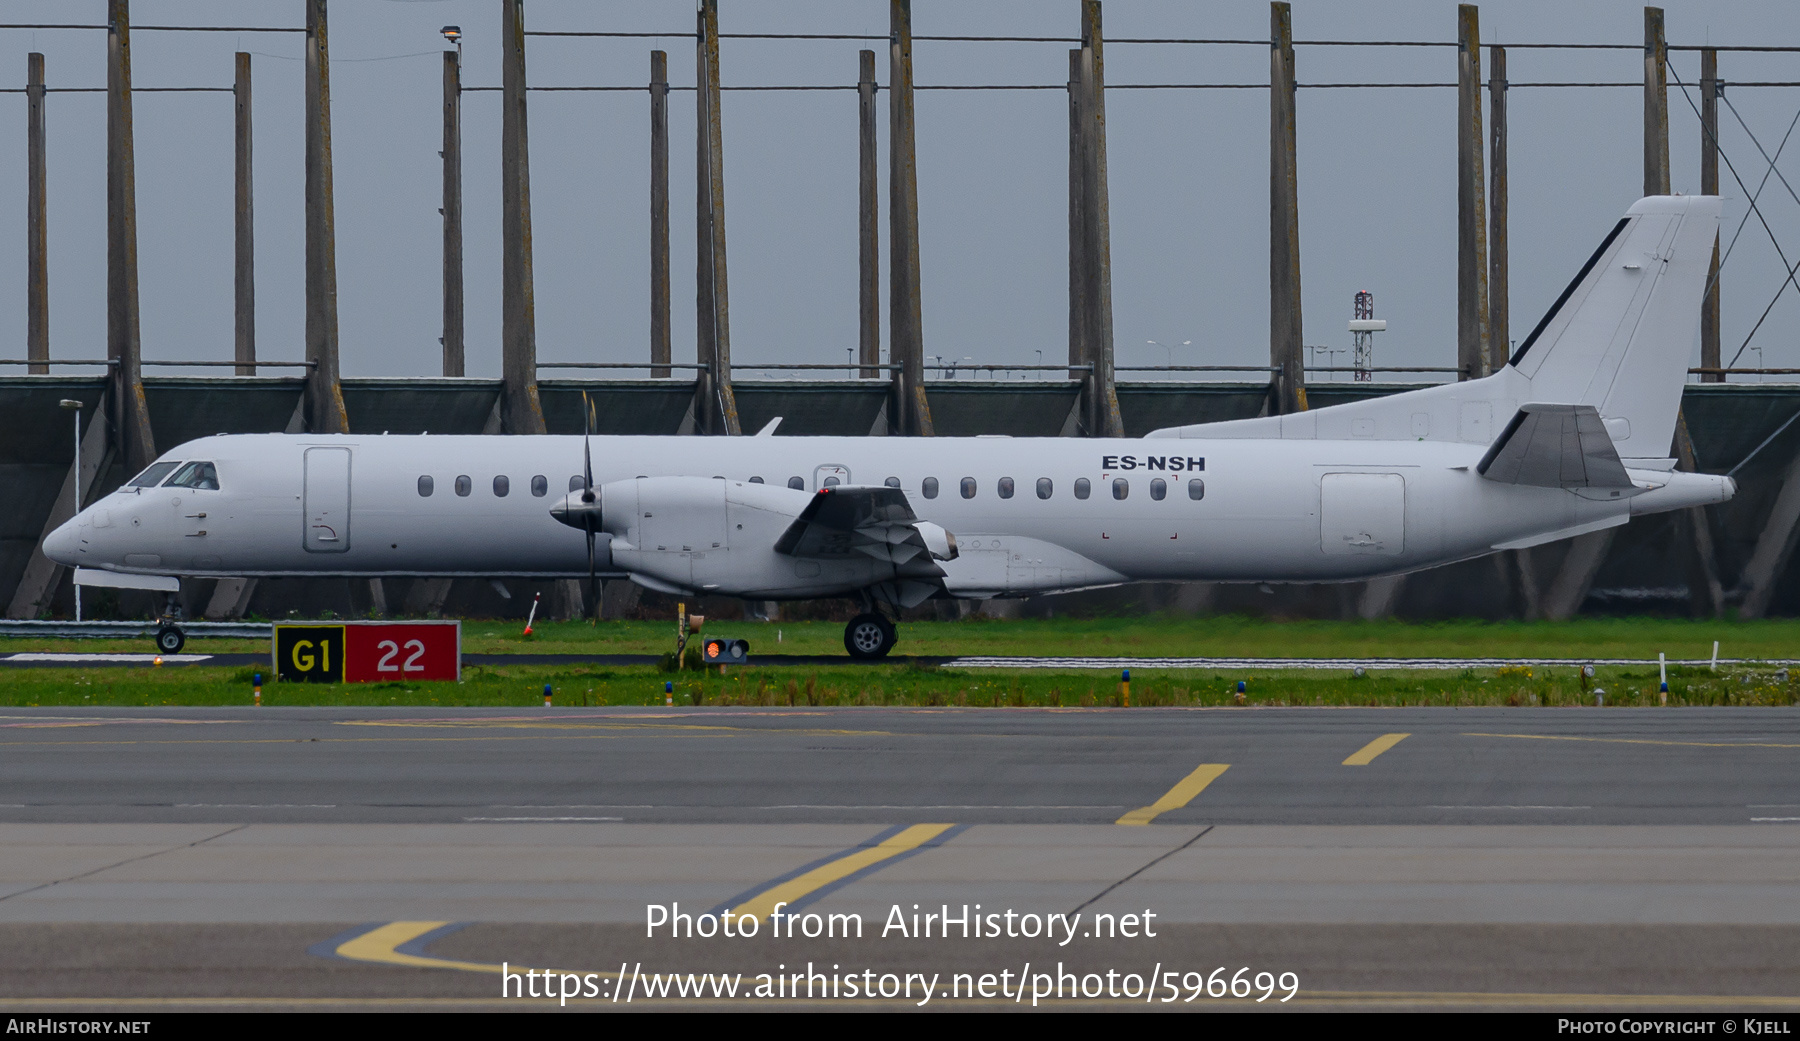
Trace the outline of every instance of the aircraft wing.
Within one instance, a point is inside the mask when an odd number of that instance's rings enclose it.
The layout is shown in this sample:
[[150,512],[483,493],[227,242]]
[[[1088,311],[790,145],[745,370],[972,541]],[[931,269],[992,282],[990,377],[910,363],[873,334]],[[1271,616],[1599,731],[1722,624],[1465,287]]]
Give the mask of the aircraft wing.
[[1476,467],[1481,477],[1501,483],[1554,488],[1634,489],[1633,484],[1597,410],[1591,405],[1551,404],[1523,404]]
[[924,574],[941,575],[943,571],[930,562],[934,555],[946,558],[955,556],[953,539],[935,553],[929,541],[943,541],[943,529],[918,519],[900,489],[883,486],[839,486],[821,489],[780,537],[774,547],[776,552],[796,557],[839,558],[859,553],[900,566],[918,561]]

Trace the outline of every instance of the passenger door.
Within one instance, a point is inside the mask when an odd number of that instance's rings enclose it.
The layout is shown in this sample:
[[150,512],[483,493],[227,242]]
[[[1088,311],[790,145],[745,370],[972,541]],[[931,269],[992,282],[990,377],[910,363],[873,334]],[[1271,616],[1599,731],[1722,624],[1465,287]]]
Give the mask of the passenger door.
[[304,515],[303,548],[309,552],[332,553],[346,552],[350,548],[351,452],[349,448],[315,447],[306,449],[304,457]]

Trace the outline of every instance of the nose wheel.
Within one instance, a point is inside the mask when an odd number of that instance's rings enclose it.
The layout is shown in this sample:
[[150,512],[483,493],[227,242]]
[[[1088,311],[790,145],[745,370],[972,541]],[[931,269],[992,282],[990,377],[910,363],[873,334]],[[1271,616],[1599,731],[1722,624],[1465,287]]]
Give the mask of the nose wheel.
[[880,614],[864,613],[853,618],[845,628],[845,646],[851,656],[858,659],[872,660],[884,657],[891,651],[897,641],[897,633],[893,624]]
[[157,629],[154,635],[154,642],[159,651],[164,654],[172,655],[180,652],[185,642],[185,635],[180,628],[172,625],[163,625]]

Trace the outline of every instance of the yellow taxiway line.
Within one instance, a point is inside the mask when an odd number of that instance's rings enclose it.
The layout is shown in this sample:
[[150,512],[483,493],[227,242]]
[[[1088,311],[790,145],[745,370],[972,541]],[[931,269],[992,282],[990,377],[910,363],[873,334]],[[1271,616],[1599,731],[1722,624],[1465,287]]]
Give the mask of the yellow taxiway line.
[[1153,804],[1128,812],[1114,823],[1121,825],[1147,825],[1155,818],[1163,813],[1184,807],[1195,797],[1229,768],[1229,764],[1202,764],[1180,781]]
[[1390,733],[1372,741],[1343,761],[1342,765],[1351,766],[1365,766],[1370,764],[1374,759],[1390,749],[1409,736],[1409,733]]
[[881,862],[914,850],[956,825],[932,823],[910,826],[876,845],[858,849],[765,891],[733,910],[737,915],[766,919],[778,904],[793,904],[808,894]]

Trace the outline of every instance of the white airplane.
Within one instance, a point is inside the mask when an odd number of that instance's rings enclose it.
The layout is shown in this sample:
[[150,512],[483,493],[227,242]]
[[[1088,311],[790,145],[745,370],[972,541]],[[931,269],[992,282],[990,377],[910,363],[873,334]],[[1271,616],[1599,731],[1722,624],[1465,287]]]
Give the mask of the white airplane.
[[[932,597],[1010,597],[1143,581],[1334,582],[1397,574],[1619,526],[1635,516],[1726,501],[1736,490],[1731,478],[1676,471],[1670,448],[1721,208],[1717,197],[1652,196],[1632,205],[1501,371],[1489,377],[1292,414],[1161,429],[1141,439],[804,437],[538,436],[219,435],[183,444],[52,533],[43,550],[86,583],[175,590],[179,577],[344,576],[618,577],[667,593],[779,600],[853,596],[864,609],[846,628],[846,649],[858,659],[885,656],[897,637],[882,609],[912,607]],[[178,649],[183,637],[172,615],[157,636],[164,650]]]

